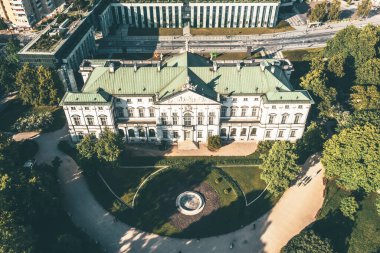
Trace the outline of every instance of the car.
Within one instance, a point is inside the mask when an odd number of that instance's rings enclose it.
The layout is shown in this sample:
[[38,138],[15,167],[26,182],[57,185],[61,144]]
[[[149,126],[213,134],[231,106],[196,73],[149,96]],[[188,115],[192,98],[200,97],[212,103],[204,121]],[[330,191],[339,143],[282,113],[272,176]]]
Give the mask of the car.
[[36,160],[34,159],[29,159],[31,160],[27,160],[24,164],[23,167],[27,169],[32,169],[34,166],[36,162]]

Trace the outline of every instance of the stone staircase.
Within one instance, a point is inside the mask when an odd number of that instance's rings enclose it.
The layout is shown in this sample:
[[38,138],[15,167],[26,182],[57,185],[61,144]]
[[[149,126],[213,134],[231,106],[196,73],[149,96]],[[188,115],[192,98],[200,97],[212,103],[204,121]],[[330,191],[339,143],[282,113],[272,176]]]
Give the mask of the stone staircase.
[[179,141],[178,144],[178,150],[197,150],[198,148],[198,147],[193,141],[187,140],[185,141]]

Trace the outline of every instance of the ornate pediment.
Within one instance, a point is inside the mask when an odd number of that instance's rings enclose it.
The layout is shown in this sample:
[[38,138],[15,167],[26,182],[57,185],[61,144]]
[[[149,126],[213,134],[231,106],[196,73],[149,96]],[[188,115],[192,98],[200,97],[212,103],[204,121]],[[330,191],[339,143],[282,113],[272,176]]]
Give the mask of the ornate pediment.
[[163,100],[158,102],[158,103],[163,104],[192,105],[190,104],[219,104],[217,101],[210,99],[195,92],[191,90],[187,90],[185,91],[179,92],[168,98],[163,99]]

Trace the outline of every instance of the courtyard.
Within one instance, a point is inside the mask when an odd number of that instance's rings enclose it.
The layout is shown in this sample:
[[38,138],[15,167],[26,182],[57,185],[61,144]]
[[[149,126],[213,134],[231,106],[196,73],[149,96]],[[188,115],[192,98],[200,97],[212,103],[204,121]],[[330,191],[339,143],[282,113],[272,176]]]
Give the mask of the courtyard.
[[[120,199],[111,194],[109,190],[99,178],[95,176],[91,177],[89,181],[91,189],[100,203],[121,221],[144,231],[166,236],[182,238],[200,238],[223,234],[234,231],[254,221],[270,210],[278,200],[265,191],[266,183],[260,179],[260,171],[257,166],[222,166],[216,167],[212,164],[200,160],[193,162],[183,162],[167,167],[120,167],[112,170],[102,169],[101,173],[104,179],[112,190]],[[176,197],[186,191],[193,191],[198,193],[205,199],[204,209],[196,215],[185,215],[178,211],[176,204]]]

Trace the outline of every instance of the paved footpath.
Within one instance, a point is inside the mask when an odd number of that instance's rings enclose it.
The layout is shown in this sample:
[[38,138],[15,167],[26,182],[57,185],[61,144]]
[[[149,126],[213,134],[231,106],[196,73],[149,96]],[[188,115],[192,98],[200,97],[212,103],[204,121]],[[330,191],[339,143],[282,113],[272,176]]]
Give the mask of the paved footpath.
[[[260,252],[277,253],[286,242],[314,220],[317,212],[322,205],[324,187],[322,181],[322,172],[317,174],[309,184],[301,187],[293,186],[287,191],[272,210],[255,222],[255,227],[251,224],[237,231],[225,235],[197,240],[193,239],[176,239],[158,236],[140,231],[120,222],[113,223],[113,217],[97,203],[90,191],[83,176],[78,172],[76,163],[68,156],[60,152],[57,148],[57,143],[67,135],[67,130],[63,129],[52,133],[44,134],[36,138],[40,146],[37,156],[37,162],[50,162],[55,156],[59,156],[62,161],[59,173],[66,208],[72,215],[73,222],[95,240],[99,241],[106,252],[145,253],[153,252],[157,253],[198,252],[204,253],[213,252],[237,252],[241,253],[250,252]],[[305,167],[308,175],[313,175],[322,168],[321,164],[318,159],[309,159]],[[234,248],[229,250],[229,244],[234,241]]]

